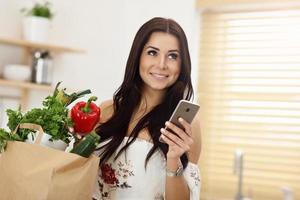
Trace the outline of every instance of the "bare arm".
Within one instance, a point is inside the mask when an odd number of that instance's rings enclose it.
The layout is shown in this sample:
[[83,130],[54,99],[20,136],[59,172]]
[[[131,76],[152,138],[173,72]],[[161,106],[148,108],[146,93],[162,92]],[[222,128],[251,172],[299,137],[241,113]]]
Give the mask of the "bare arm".
[[[183,153],[188,152],[188,157],[190,162],[197,164],[200,156],[201,142],[200,117],[199,111],[192,124],[188,124],[187,122],[183,121],[181,122],[185,130],[179,128],[173,124],[167,124],[167,127],[177,134],[177,136],[170,132],[164,129],[162,131],[162,137],[165,142],[169,145],[169,150],[167,154],[167,169],[173,172],[175,172],[181,164],[180,157]],[[182,200],[186,199],[189,200],[189,189],[185,180],[183,176],[178,176],[172,177],[166,176],[166,190],[165,192],[166,200]]]

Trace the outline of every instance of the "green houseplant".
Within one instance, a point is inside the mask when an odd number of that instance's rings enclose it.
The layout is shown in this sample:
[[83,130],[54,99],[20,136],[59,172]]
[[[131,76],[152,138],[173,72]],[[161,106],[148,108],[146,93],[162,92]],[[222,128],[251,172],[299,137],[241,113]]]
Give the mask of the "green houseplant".
[[33,7],[28,9],[29,8],[22,8],[21,11],[22,12],[27,16],[31,16],[42,17],[50,19],[52,19],[54,14],[51,7],[52,7],[51,3],[49,2],[46,2],[42,3],[35,3]]
[[53,18],[54,14],[51,3],[47,1],[43,3],[35,3],[32,7],[28,8],[24,8],[20,10],[24,15],[25,17],[23,21],[23,38],[30,41],[37,42],[47,42],[49,38],[49,34],[51,25],[51,19]]

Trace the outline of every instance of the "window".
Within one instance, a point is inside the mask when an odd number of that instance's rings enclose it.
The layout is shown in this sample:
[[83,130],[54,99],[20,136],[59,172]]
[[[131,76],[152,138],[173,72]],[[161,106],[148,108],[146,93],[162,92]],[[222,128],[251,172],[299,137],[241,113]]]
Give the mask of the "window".
[[262,200],[273,199],[271,200],[282,199],[283,195],[281,189],[287,187],[293,190],[295,200],[300,198],[300,9],[287,10],[228,12],[212,11],[203,12],[201,48],[198,95],[200,100],[202,119],[203,148],[200,163],[202,174],[202,184],[201,199],[234,199],[237,192],[238,177],[233,173],[234,150],[239,149],[244,152],[244,162],[243,195]]

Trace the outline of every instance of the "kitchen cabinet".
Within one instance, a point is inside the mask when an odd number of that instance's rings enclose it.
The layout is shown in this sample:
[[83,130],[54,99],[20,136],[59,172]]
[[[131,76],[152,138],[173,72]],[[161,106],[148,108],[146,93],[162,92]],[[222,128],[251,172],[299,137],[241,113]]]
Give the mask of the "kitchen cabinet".
[[[4,45],[8,45],[17,46],[23,49],[23,57],[22,59],[24,64],[30,64],[31,54],[34,50],[40,50],[58,53],[84,53],[85,51],[75,48],[58,45],[46,43],[39,43],[18,39],[6,38],[0,37],[0,44]],[[3,87],[18,88],[20,91],[20,95],[19,97],[20,103],[22,110],[26,110],[28,93],[31,90],[47,91],[49,94],[52,89],[50,85],[36,84],[37,83],[18,81],[1,79],[0,77],[0,86]],[[8,95],[0,94],[0,98],[10,98],[10,96]]]

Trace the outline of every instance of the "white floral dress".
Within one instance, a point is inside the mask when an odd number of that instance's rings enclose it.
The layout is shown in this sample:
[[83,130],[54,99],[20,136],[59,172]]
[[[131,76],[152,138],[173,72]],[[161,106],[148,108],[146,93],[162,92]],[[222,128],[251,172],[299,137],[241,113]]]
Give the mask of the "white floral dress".
[[[137,138],[135,142],[131,144],[127,150],[119,156],[117,160],[111,159],[99,169],[99,174],[94,194],[92,199],[101,200],[163,200],[164,196],[166,176],[166,161],[161,151],[157,151],[154,155],[152,155],[145,169],[145,159],[150,149],[152,148],[153,144],[143,139]],[[190,200],[200,200],[200,173],[197,165],[189,162],[187,167],[184,172],[184,177],[188,185],[190,192]],[[119,149],[125,145],[129,137],[125,137]],[[99,151],[95,153],[99,155]],[[105,144],[103,142],[100,146]]]

